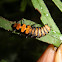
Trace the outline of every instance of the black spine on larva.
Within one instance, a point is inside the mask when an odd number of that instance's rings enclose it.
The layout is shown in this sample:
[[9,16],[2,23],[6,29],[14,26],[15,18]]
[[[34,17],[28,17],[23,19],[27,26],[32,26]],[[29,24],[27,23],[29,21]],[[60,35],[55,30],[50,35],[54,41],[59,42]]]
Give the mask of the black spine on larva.
[[49,34],[49,30],[45,27],[45,28]]
[[[42,31],[43,27],[41,27],[41,37],[44,36]],[[44,30],[43,29],[43,31],[44,31]]]
[[47,34],[44,29],[44,26],[43,28],[43,32],[44,30],[45,36]]
[[33,35],[32,32],[35,27],[31,27],[32,29],[31,33],[29,34],[31,34],[31,38],[33,38],[35,36],[35,32]]
[[40,33],[39,32],[39,27],[36,28],[38,28],[37,36],[38,38]]
[[[35,37],[36,35],[36,33],[34,32]],[[35,30],[36,32],[36,28],[35,26]]]

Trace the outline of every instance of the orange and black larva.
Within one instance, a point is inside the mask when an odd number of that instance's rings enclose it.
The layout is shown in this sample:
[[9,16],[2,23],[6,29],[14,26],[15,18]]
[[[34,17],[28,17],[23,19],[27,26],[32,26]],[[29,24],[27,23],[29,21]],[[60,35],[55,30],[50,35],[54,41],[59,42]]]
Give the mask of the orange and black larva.
[[23,24],[21,25],[20,23],[16,23],[13,25],[13,29],[14,27],[18,32],[18,30],[22,33],[24,33],[30,35],[32,36],[30,37],[39,37],[37,38],[44,36],[49,33],[50,29],[51,30],[49,26],[46,24],[42,27],[33,27],[29,25]]

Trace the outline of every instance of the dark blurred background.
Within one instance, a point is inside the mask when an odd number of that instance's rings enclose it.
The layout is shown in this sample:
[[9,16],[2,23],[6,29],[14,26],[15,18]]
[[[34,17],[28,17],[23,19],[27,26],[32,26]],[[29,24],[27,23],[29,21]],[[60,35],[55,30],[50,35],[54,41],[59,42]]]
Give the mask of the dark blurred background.
[[[0,28],[0,62],[6,62],[4,61],[11,62],[36,62],[37,60],[45,50],[47,48],[48,44],[43,42],[39,42],[41,41],[34,39],[36,38],[28,38],[30,37],[26,38],[24,37],[26,36],[22,36],[16,35],[10,32],[3,30],[5,29]],[[37,23],[40,23],[41,25],[40,16],[39,12],[35,10],[31,2],[31,0],[0,0],[0,16],[1,16],[9,20],[10,21],[18,21],[22,19],[23,18],[27,19],[32,20]],[[60,11],[51,0],[44,0],[44,1],[47,6],[52,17],[59,28],[62,33],[62,28],[61,30],[62,24],[62,13]]]

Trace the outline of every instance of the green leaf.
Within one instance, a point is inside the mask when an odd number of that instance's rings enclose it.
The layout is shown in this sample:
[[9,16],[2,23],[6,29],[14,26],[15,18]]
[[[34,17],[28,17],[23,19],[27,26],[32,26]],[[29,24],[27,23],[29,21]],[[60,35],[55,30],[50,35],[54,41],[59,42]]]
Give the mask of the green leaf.
[[[57,47],[59,47],[60,43],[61,45],[62,40],[60,38],[62,35],[60,33],[50,30],[52,31],[48,32],[50,33],[45,36],[38,38],[36,38],[36,39],[47,43],[52,44]],[[23,21],[24,20],[24,23],[24,24],[29,25],[31,26],[35,24],[35,27],[41,27],[43,25],[41,25],[29,20],[24,19],[22,21],[21,19],[20,22],[21,24],[21,20],[22,22],[23,25]]]
[[[40,38],[36,38],[36,39],[47,43],[52,44],[58,47],[62,42],[62,35],[59,33],[54,31],[50,31],[50,33],[45,36],[44,36]],[[7,20],[3,18],[0,18],[0,27],[6,29],[4,30],[9,30],[16,34],[18,34],[18,32],[13,32],[12,24],[16,23],[17,22],[12,22]],[[33,24],[35,27],[39,27],[43,26],[32,21],[24,19],[22,20],[20,20],[19,23],[23,24],[24,23],[24,24],[32,26]],[[24,20],[24,22],[22,21]],[[19,32],[19,34],[20,34],[20,33]]]
[[47,24],[51,27],[51,29],[59,33],[60,33],[60,31],[56,25],[49,12],[43,0],[32,0],[33,5],[36,10],[38,10],[41,15],[41,17],[40,18],[44,25]]
[[[4,29],[10,31],[8,30],[12,31],[13,30],[12,25],[13,24],[17,22],[15,20],[14,22],[4,19],[6,18],[0,17],[0,27]],[[24,19],[22,20],[19,21],[19,23],[22,23],[23,25],[23,20],[24,20],[24,23],[27,25],[34,25],[36,28],[37,26],[41,27],[41,25],[34,22],[30,20],[28,20]]]
[[[49,33],[48,35],[47,33],[47,35],[40,38],[36,38],[36,39],[47,43],[52,44],[57,47],[59,47],[59,46],[62,42],[62,34],[59,33],[55,31],[51,30]],[[24,22],[26,25],[30,25],[30,26],[35,24],[37,25],[34,26],[37,27],[41,27],[41,25],[39,24],[37,24],[34,22],[24,19],[21,21],[23,22],[23,20],[25,21]],[[60,40],[60,38],[61,38],[61,39]]]
[[41,40],[47,43],[52,44],[57,47],[59,47],[59,46],[62,42],[62,34],[52,31],[50,31],[49,34],[46,35],[46,36],[39,38],[36,39]]
[[5,29],[6,30],[10,31],[8,30],[12,31],[12,26],[11,28],[12,22],[5,19],[1,17],[0,18],[0,27]]
[[62,2],[59,0],[52,0],[60,10],[62,13]]

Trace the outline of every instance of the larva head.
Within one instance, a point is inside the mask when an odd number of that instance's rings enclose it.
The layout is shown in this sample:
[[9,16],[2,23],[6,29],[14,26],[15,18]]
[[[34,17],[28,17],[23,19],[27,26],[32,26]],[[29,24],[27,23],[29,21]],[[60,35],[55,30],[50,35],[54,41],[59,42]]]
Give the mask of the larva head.
[[17,23],[13,24],[12,23],[12,27],[15,32],[17,25]]
[[14,29],[17,25],[17,23],[16,23],[13,25]]

